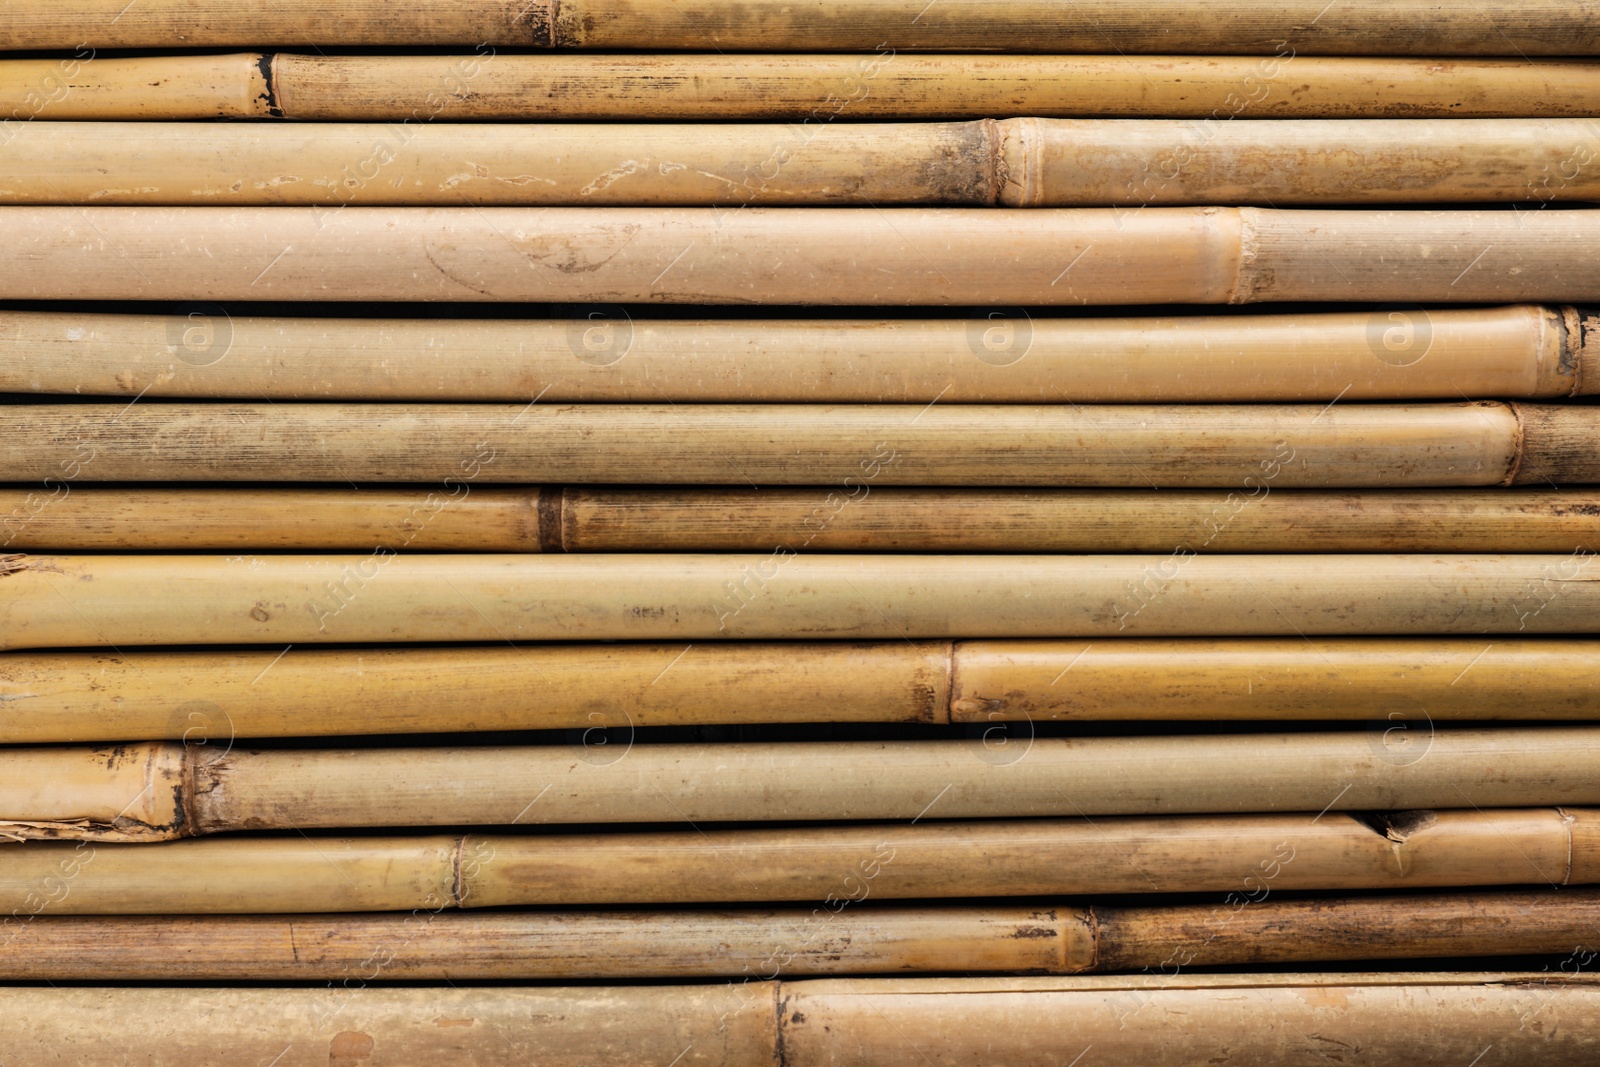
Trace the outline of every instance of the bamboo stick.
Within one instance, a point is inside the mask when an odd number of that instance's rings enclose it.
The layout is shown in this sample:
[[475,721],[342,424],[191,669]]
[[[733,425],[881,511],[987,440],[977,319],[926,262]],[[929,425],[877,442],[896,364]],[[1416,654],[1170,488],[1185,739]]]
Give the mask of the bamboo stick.
[[18,404],[0,407],[0,464],[14,480],[43,480],[50,496],[72,481],[163,481],[436,482],[426,506],[437,511],[471,492],[473,482],[831,485],[840,499],[857,499],[879,486],[1223,488],[1236,490],[1225,508],[1285,488],[1475,487],[1600,482],[1600,458],[1593,447],[1600,408],[1484,402],[1451,404],[1181,405],[624,405],[142,404]]
[[1046,209],[1000,212],[985,208],[749,208],[736,212],[699,208],[319,208],[303,212],[264,207],[17,207],[0,208],[13,253],[0,262],[0,299],[606,302],[747,304],[946,305],[1218,304],[1291,301],[1582,302],[1600,300],[1600,210],[1534,211],[1275,210],[1254,208]]
[[1222,122],[1234,118],[1587,118],[1600,111],[1600,64],[1579,60],[1358,58],[1297,56],[1290,47],[1262,57],[1086,55],[1070,56],[910,55],[882,46],[864,54],[754,55],[704,54],[498,54],[490,47],[465,55],[342,56],[253,53],[219,56],[95,57],[92,47],[73,60],[21,59],[0,60],[0,111],[14,120],[187,120],[216,117],[425,124],[434,121],[799,120],[792,147],[803,148],[812,128],[836,119],[979,119],[999,116],[1185,118]]
[[805,131],[801,144],[793,125],[626,125],[338,124],[299,125],[41,121],[15,125],[0,164],[0,204],[287,205],[717,205],[1002,204],[1008,206],[1284,205],[1584,201],[1600,198],[1593,164],[1600,155],[1600,122],[1590,119],[1238,120],[1206,126],[1191,121],[1017,119],[951,123],[836,123]]
[[[595,760],[609,758],[600,743],[627,742],[634,728],[695,724],[891,722],[984,723],[1037,720],[1338,720],[1367,722],[1383,731],[1378,741],[1399,761],[1426,750],[1431,722],[1600,719],[1600,691],[1591,684],[1596,643],[1581,639],[1294,639],[925,642],[647,645],[545,645],[516,648],[334,650],[301,648],[256,652],[16,653],[0,656],[0,744],[173,739],[224,750],[241,738],[548,729],[581,730]],[[1028,740],[1025,726],[990,737],[992,747]]]
[[769,556],[701,555],[500,556],[403,555],[384,549],[365,556],[0,556],[0,649],[60,648],[171,644],[284,644],[502,641],[1000,638],[1600,634],[1600,584],[1587,572],[1596,554],[1492,556],[816,556],[780,548]]
[[341,4],[336,14],[317,0],[283,0],[270,8],[247,9],[217,0],[144,0],[133,10],[110,0],[83,0],[48,4],[38,1],[8,3],[0,49],[229,47],[271,45],[460,45],[613,49],[857,51],[874,45],[906,51],[969,51],[1381,55],[1578,55],[1600,51],[1600,36],[1594,29],[1600,8],[1586,0],[1531,0],[1460,5],[1359,1],[1328,9],[1312,0],[1240,8],[1157,0],[1134,9],[1115,0],[1061,6],[1041,0],[994,5],[971,0],[944,0],[936,16],[910,0],[854,0],[846,5],[811,1],[757,9],[713,0],[685,4],[656,0],[561,0],[454,0],[448,5],[358,0]]
[[35,841],[0,845],[8,857],[0,872],[0,906],[9,917],[8,932],[42,915],[313,913],[522,906],[558,907],[803,901],[838,910],[863,900],[1199,892],[1375,889],[1523,885],[1588,885],[1600,880],[1600,836],[1592,808],[1407,812],[1368,822],[1346,813],[1144,817],[757,828],[449,837],[228,836],[137,845]]
[[11,981],[394,981],[755,977],[933,972],[1069,974],[1142,970],[1174,975],[1187,968],[1229,964],[1570,954],[1562,978],[1589,961],[1594,924],[1600,917],[1600,890],[1565,887],[1560,891],[1510,891],[1286,900],[1232,896],[1221,904],[1139,907],[1049,903],[1032,907],[860,905],[846,908],[566,912],[426,912],[404,915],[98,917],[41,915],[0,938],[0,979]]
[[1038,318],[1013,311],[981,319],[636,321],[616,309],[556,320],[434,320],[246,317],[211,308],[180,315],[0,311],[0,392],[151,397],[465,401],[690,402],[1043,403],[1285,401],[1566,397],[1600,391],[1600,345],[1590,344],[1600,320],[1571,308],[1512,308],[1123,319]]
[[381,544],[439,552],[761,552],[780,542],[811,551],[886,552],[1169,552],[1176,546],[1209,553],[1408,552],[1473,553],[1578,551],[1600,539],[1600,491],[1587,489],[1387,490],[1337,493],[1313,490],[1280,490],[1251,498],[1248,508],[1224,491],[880,489],[853,497],[828,487],[806,489],[692,488],[480,488],[453,494],[431,489],[78,488],[58,478],[37,489],[0,489],[0,547],[14,551],[250,550],[357,551]]
[[23,840],[151,841],[245,830],[540,824],[890,820],[915,818],[937,803],[942,819],[1422,809],[1453,806],[1467,796],[1475,806],[1600,805],[1600,733],[1589,727],[1438,731],[1417,722],[1417,738],[1401,748],[1373,732],[1068,739],[1012,736],[969,741],[680,745],[634,744],[632,736],[590,745],[248,751],[156,742],[106,749],[50,748],[0,751],[0,835]]

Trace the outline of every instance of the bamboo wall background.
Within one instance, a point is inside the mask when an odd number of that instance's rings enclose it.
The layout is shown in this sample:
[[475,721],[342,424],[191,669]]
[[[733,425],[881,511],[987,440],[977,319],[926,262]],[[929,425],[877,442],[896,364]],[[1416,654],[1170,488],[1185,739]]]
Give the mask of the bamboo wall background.
[[207,0],[0,0],[0,943],[0,1065],[853,1064],[1586,1064],[1600,1053],[1600,262],[1600,5],[1586,0],[1395,2],[729,0],[290,0],[255,7]]

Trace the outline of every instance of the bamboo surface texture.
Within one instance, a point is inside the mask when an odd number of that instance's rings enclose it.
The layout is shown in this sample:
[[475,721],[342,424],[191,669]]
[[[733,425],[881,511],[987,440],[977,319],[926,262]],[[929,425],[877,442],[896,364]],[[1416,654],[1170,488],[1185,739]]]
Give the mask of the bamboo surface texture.
[[558,483],[831,485],[852,499],[881,486],[1231,488],[1248,500],[1289,488],[1436,488],[1600,482],[1600,454],[1593,448],[1600,407],[1483,402],[1450,404],[1116,405],[547,405],[525,404],[469,405],[171,403],[15,404],[0,407],[0,468],[17,481],[43,480],[42,494],[74,481],[284,482],[435,482],[438,499],[460,498],[476,483]]
[[0,208],[11,252],[0,264],[0,300],[385,301],[1010,306],[1251,303],[1297,301],[1484,303],[1600,301],[1600,210],[1284,210],[1253,208],[1057,208],[1001,212],[983,208],[750,208],[735,212],[695,208],[332,208],[290,212],[271,207],[13,207]]
[[1428,810],[1364,819],[1346,813],[1082,818],[725,829],[693,827],[644,832],[394,837],[229,836],[144,844],[32,841],[1,845],[0,904],[22,923],[28,915],[312,913],[519,906],[583,907],[670,904],[840,901],[1152,893],[1460,887],[1588,885],[1600,880],[1600,834],[1593,809]]
[[1454,556],[1399,555],[965,556],[808,555],[780,549],[769,555],[406,555],[383,549],[365,556],[0,556],[0,647],[11,649],[186,644],[260,644],[629,640],[698,640],[1443,635],[1600,634],[1600,583],[1589,570],[1595,554]]
[[1064,7],[1046,0],[994,4],[973,0],[943,0],[935,12],[912,0],[805,0],[780,6],[735,4],[722,0],[452,0],[450,4],[356,0],[332,10],[320,0],[284,0],[265,8],[245,8],[219,0],[144,0],[131,10],[115,0],[11,0],[1,6],[0,49],[232,47],[270,45],[442,45],[712,51],[856,51],[876,46],[908,51],[961,51],[1384,55],[1580,55],[1600,52],[1600,7],[1589,0],[1532,0],[1440,5],[1413,0],[1355,0],[1329,8],[1315,0],[1241,6],[1158,0],[1132,7],[1117,0],[1095,0]]
[[1568,397],[1600,391],[1600,320],[1575,308],[1522,307],[1097,319],[1031,317],[1017,308],[983,317],[874,320],[635,320],[619,309],[593,309],[587,317],[515,320],[237,317],[215,307],[174,315],[42,311],[0,312],[0,392],[169,398],[244,399],[600,402],[1145,403]]
[[1600,199],[1600,121],[1593,119],[1238,120],[1205,126],[1194,121],[1018,119],[915,124],[833,123],[798,132],[793,125],[751,125],[251,124],[34,121],[11,128],[0,165],[0,204],[289,205],[638,205],[671,206],[964,204],[1018,206],[1552,203]]
[[1575,953],[1583,963],[1600,911],[1600,891],[1565,886],[1559,891],[1506,891],[1296,899],[1237,893],[1221,904],[1093,907],[1076,901],[1033,906],[879,906],[865,902],[845,908],[646,911],[365,914],[310,916],[48,916],[14,920],[0,940],[0,981],[248,981],[608,979],[834,975],[932,972],[1065,974],[1130,971],[1178,974],[1180,969],[1221,965]]
[[514,54],[313,56],[282,53],[176,56],[98,57],[80,50],[70,58],[0,60],[0,111],[19,123],[36,118],[51,120],[189,120],[215,117],[355,122],[654,120],[799,120],[794,147],[802,147],[811,127],[837,119],[977,119],[1016,116],[1056,118],[1185,118],[1216,122],[1237,118],[1589,118],[1600,112],[1600,62],[1572,59],[1436,59],[1297,56],[1281,50],[1265,57],[1085,55],[1079,56],[911,55],[869,46],[858,54],[764,55],[702,54]]
[[[1583,639],[1286,639],[930,642],[643,645],[560,645],[350,650],[305,649],[226,652],[13,653],[0,656],[0,742],[11,744],[172,739],[223,751],[242,738],[552,729],[584,730],[573,751],[603,764],[623,749],[635,728],[728,723],[996,723],[1056,720],[1344,720],[1370,723],[1377,741],[1400,763],[1427,751],[1433,721],[1600,719],[1600,690],[1592,684],[1597,643]],[[1019,726],[989,734],[990,757],[1001,763],[1025,749],[1029,729]]]
[[1600,805],[1600,732],[1590,726],[1437,731],[1418,722],[1409,748],[1391,747],[1392,734],[1375,732],[1060,739],[1014,736],[967,741],[633,744],[631,738],[577,749],[570,745],[254,751],[160,741],[114,748],[0,749],[0,837],[140,842],[235,831],[379,827],[629,823],[905,820],[937,807],[941,819],[1323,811],[1387,811],[1470,806]]

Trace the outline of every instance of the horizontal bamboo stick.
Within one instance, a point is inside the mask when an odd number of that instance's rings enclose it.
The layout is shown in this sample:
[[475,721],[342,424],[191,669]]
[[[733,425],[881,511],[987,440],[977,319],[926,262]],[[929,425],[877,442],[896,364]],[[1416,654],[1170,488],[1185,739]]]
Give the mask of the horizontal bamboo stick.
[[1475,553],[1579,551],[1600,540],[1600,491],[1590,489],[1394,490],[1337,493],[1313,490],[1281,490],[1251,497],[1229,490],[1009,490],[878,488],[855,495],[836,489],[662,488],[431,489],[77,488],[59,477],[38,488],[0,489],[0,548],[18,551],[277,549],[356,552],[380,544],[442,552],[512,552],[763,551],[781,542],[810,551],[889,552],[1170,552],[1177,546],[1206,553],[1405,552]]
[[[243,738],[548,729],[582,730],[594,760],[610,758],[600,743],[627,743],[633,729],[690,724],[840,722],[996,723],[1033,720],[1317,719],[1368,722],[1383,732],[1377,741],[1401,762],[1427,750],[1432,721],[1600,719],[1600,690],[1591,683],[1596,642],[1580,639],[1291,639],[925,642],[644,645],[558,645],[358,650],[296,649],[243,652],[14,653],[0,656],[0,744],[169,739],[212,746],[203,759]],[[1023,726],[989,735],[998,758],[1021,751],[1031,733]]]
[[1328,8],[1314,0],[1240,7],[1199,5],[1183,0],[1152,0],[1133,9],[1119,0],[1074,3],[1065,8],[1048,0],[1013,0],[1001,6],[976,0],[943,0],[936,15],[912,0],[854,0],[842,4],[814,1],[756,8],[717,0],[560,0],[453,0],[449,4],[355,0],[332,10],[320,0],[281,0],[268,8],[245,8],[218,0],[143,0],[132,10],[113,0],[10,2],[0,44],[5,49],[232,47],[270,45],[462,45],[612,49],[682,49],[691,51],[788,50],[851,51],[877,46],[903,50],[1350,55],[1580,55],[1600,51],[1600,7],[1587,0],[1489,0],[1475,5],[1359,0]]
[[1361,58],[1296,56],[1290,48],[1263,57],[1086,55],[1002,56],[972,54],[917,57],[882,46],[862,54],[760,55],[706,54],[503,55],[481,48],[468,55],[302,55],[282,53],[148,57],[97,57],[81,48],[76,58],[0,60],[0,109],[15,125],[37,117],[52,120],[188,120],[218,116],[352,122],[608,120],[798,120],[791,145],[801,149],[815,126],[842,119],[981,119],[1001,116],[1183,118],[1222,122],[1235,118],[1588,118],[1600,110],[1600,63],[1578,60]]
[[1258,894],[1236,895],[1219,904],[1141,907],[1057,903],[1028,907],[921,906],[718,911],[486,912],[298,916],[38,916],[0,936],[0,981],[371,981],[751,977],[939,972],[1067,974],[1142,970],[1174,975],[1187,968],[1232,964],[1550,954],[1574,955],[1561,978],[1587,964],[1600,905],[1600,890],[1565,887],[1560,891],[1512,891],[1284,900]]
[[151,841],[243,830],[540,824],[890,820],[915,818],[936,805],[942,819],[1422,809],[1455,806],[1466,796],[1474,806],[1600,805],[1600,732],[1588,727],[1437,731],[1419,721],[1387,731],[1077,739],[1036,738],[1017,731],[966,741],[680,745],[635,743],[627,731],[602,743],[503,747],[251,751],[157,741],[108,749],[60,748],[0,749],[0,836],[27,839]]
[[617,405],[422,405],[269,403],[17,404],[0,407],[0,466],[13,480],[44,480],[40,495],[57,495],[69,481],[163,481],[436,482],[424,506],[438,511],[479,483],[767,484],[835,486],[839,499],[857,499],[879,486],[1218,488],[1234,490],[1238,499],[1218,498],[1223,507],[1288,488],[1477,487],[1600,482],[1599,409],[1588,406],[1482,402],[1453,404],[1241,405]]
[[1593,809],[1531,809],[1409,812],[1368,821],[1343,813],[997,820],[741,829],[683,829],[656,832],[387,837],[231,836],[135,845],[33,841],[0,845],[0,906],[16,927],[31,915],[311,913],[518,906],[560,907],[794,901],[821,902],[835,910],[863,900],[1200,892],[1374,889],[1526,885],[1586,885],[1600,881],[1600,834]]
[[798,554],[781,548],[770,555],[405,555],[382,549],[366,556],[0,556],[0,649],[147,645],[541,641],[993,638],[1600,634],[1600,584],[1589,570],[1596,554],[1477,556],[1370,555],[976,556],[838,556]]
[[730,212],[701,208],[334,208],[286,212],[270,207],[0,207],[12,254],[0,261],[0,300],[279,300],[886,305],[1234,304],[1291,301],[1390,301],[1476,303],[1600,301],[1600,210],[1532,211],[1280,210],[1252,208],[1059,208],[1001,212],[983,208],[760,208]]
[[1574,309],[1523,306],[1486,309],[1124,319],[1035,318],[1014,310],[983,319],[636,321],[616,309],[556,320],[435,320],[245,317],[210,308],[181,315],[0,311],[0,392],[148,397],[467,401],[694,402],[1043,403],[1281,401],[1567,397],[1600,391],[1600,320]]
[[693,125],[311,124],[228,124],[38,121],[14,126],[0,164],[0,204],[287,205],[718,205],[1000,204],[1010,206],[1284,205],[1584,201],[1600,198],[1600,121],[1590,119],[1239,120],[1205,126],[1190,120],[1067,120],[1025,118],[954,123],[835,123],[798,133],[791,124]]

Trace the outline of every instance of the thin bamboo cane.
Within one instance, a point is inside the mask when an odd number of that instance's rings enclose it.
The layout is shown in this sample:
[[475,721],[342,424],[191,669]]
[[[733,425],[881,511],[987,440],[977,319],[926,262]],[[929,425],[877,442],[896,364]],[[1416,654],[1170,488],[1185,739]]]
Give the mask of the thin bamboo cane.
[[[1383,732],[1378,741],[1400,762],[1426,749],[1433,721],[1600,719],[1600,691],[1592,683],[1595,642],[1579,639],[1280,639],[1176,640],[1124,638],[1103,642],[932,642],[645,645],[547,645],[519,648],[151,652],[11,654],[0,656],[0,744],[171,739],[226,750],[240,738],[547,729],[583,730],[591,747],[627,739],[634,728],[692,724],[858,722],[995,723],[1032,720],[1322,719],[1369,722]],[[1026,742],[1027,729],[1020,727],[990,736],[991,745]]]
[[1286,489],[1249,498],[1223,491],[879,489],[853,497],[836,489],[616,488],[475,489],[454,495],[431,489],[76,488],[57,477],[38,489],[0,489],[0,548],[19,551],[275,549],[358,551],[382,544],[440,552],[514,552],[763,551],[781,542],[812,551],[887,552],[1170,552],[1177,546],[1210,553],[1403,552],[1475,553],[1580,551],[1600,538],[1600,490],[1388,490],[1340,493]]
[[556,320],[434,320],[235,317],[213,307],[184,315],[0,312],[0,392],[150,397],[467,401],[692,402],[1044,403],[1286,401],[1563,397],[1600,391],[1600,319],[1569,308],[1514,306],[1492,309],[1121,319],[1034,318],[1015,311],[968,319],[637,321],[615,310]]
[[1147,907],[1060,905],[1026,907],[912,906],[719,911],[498,912],[391,915],[133,917],[39,916],[0,940],[0,978],[9,981],[369,981],[749,977],[937,972],[1067,974],[1142,970],[1174,975],[1181,969],[1225,964],[1572,954],[1563,978],[1591,959],[1589,944],[1600,915],[1600,891],[1565,886],[1561,891],[1511,891],[1293,900],[1235,897],[1221,904]]
[[0,49],[231,47],[271,45],[447,45],[712,51],[769,50],[853,51],[876,46],[908,51],[972,51],[1381,55],[1578,55],[1600,51],[1600,6],[1586,0],[1498,0],[1461,6],[1370,0],[1343,3],[1331,10],[1314,0],[1244,7],[1199,5],[1183,0],[1153,0],[1134,9],[1119,0],[1079,1],[1066,9],[1047,0],[1014,0],[1001,6],[976,0],[943,0],[935,17],[913,0],[854,0],[841,4],[817,0],[756,8],[715,0],[687,3],[664,0],[453,0],[449,5],[353,0],[332,11],[320,0],[282,0],[268,8],[245,8],[218,0],[144,0],[131,10],[112,0],[72,0],[66,3],[24,2],[8,3]]
[[1258,204],[1263,205],[1584,201],[1600,198],[1594,163],[1600,155],[1600,123],[1592,119],[1247,120],[1215,124],[1165,120],[1061,120],[1026,118],[958,123],[836,123],[806,131],[801,145],[791,125],[678,125],[318,124],[306,125],[40,121],[15,126],[0,162],[0,204],[289,205],[611,205],[988,204],[1054,206]]
[[363,557],[0,556],[0,649],[175,644],[261,644],[627,640],[689,640],[1301,636],[1600,633],[1600,584],[1588,570],[1596,554],[1492,556],[847,556],[805,555],[781,548],[770,555],[399,555],[385,548]]
[[858,499],[880,486],[1222,488],[1236,491],[1217,505],[1228,508],[1284,488],[1474,487],[1600,482],[1600,457],[1593,448],[1600,408],[1483,402],[1455,404],[1245,405],[624,405],[142,404],[17,404],[0,407],[0,466],[13,480],[45,480],[41,495],[56,495],[71,481],[163,481],[436,482],[424,505],[437,511],[470,494],[474,482],[832,485],[839,499]]
[[679,831],[435,837],[232,836],[137,845],[35,841],[1,845],[0,894],[8,934],[45,915],[313,913],[520,906],[592,906],[803,901],[838,911],[862,900],[1236,891],[1258,898],[1267,891],[1582,884],[1600,882],[1600,834],[1592,808],[1407,812],[1367,822],[1350,814],[1152,817],[847,825],[785,829],[683,829]]
[[[1045,209],[999,212],[986,208],[750,208],[734,212],[705,208],[316,208],[303,212],[264,207],[17,207],[0,208],[13,253],[0,262],[0,299],[596,302],[863,305],[951,305],[1214,304],[1288,301],[1571,302],[1600,301],[1600,210],[1534,211],[1274,210],[1253,208]],[[86,260],[85,248],[111,254]]]
[[1393,747],[1391,731],[1080,739],[1036,738],[1017,731],[973,741],[677,745],[634,745],[631,735],[602,744],[451,748],[231,751],[161,741],[106,749],[53,748],[0,751],[0,837],[150,842],[239,830],[539,824],[888,820],[916,818],[937,803],[942,819],[1423,809],[1453,806],[1468,796],[1474,806],[1600,805],[1600,732],[1588,727],[1436,731],[1418,724],[1417,737]]
[[287,117],[300,120],[424,124],[437,120],[799,120],[791,149],[803,149],[813,126],[848,119],[979,119],[1000,116],[1190,118],[1221,122],[1234,118],[1587,118],[1600,111],[1600,63],[1573,60],[1360,58],[1296,56],[1291,49],[1262,57],[1085,55],[1071,56],[911,55],[882,47],[865,54],[525,55],[479,49],[468,55],[311,56],[282,53],[94,59],[92,48],[71,61],[27,59],[0,61],[0,112],[19,124],[29,119],[99,120]]

